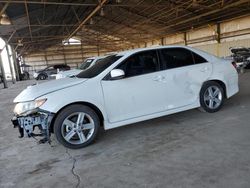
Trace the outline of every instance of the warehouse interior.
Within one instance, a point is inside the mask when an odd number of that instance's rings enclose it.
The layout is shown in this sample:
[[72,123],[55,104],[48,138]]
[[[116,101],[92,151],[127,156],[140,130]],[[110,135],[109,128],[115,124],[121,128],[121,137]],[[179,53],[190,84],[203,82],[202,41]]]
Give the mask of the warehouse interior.
[[249,87],[250,73],[247,69],[239,73],[240,93],[225,104],[225,109],[215,114],[204,114],[194,110],[176,114],[139,123],[135,126],[128,126],[108,131],[100,137],[99,142],[85,149],[72,151],[64,148],[55,141],[49,147],[45,145],[38,145],[32,140],[19,141],[16,130],[12,130],[10,121],[14,105],[13,100],[17,94],[30,85],[47,81],[38,81],[33,78],[34,73],[52,65],[64,64],[73,69],[78,68],[85,59],[119,52],[132,49],[171,45],[180,45],[193,47],[225,59],[232,57],[231,48],[250,48],[250,0],[110,0],[0,0],[0,120],[1,124],[0,139],[1,146],[0,151],[0,187],[135,187],[177,187],[250,187],[250,165],[249,156],[250,152],[249,127],[250,92]]
[[[0,34],[17,53],[23,63],[27,64],[32,66],[32,70],[39,70],[51,64],[66,63],[73,67],[77,67],[81,63],[84,58],[94,56],[135,48],[149,47],[153,45],[171,45],[176,44],[194,46],[218,56],[223,57],[230,55],[229,47],[242,46],[249,46],[249,1],[245,0],[235,1],[139,1],[114,1],[116,0],[99,3],[91,1],[57,2],[51,1],[1,1],[1,13],[5,13],[11,21],[11,25],[0,26]],[[70,43],[74,45],[66,45]]]

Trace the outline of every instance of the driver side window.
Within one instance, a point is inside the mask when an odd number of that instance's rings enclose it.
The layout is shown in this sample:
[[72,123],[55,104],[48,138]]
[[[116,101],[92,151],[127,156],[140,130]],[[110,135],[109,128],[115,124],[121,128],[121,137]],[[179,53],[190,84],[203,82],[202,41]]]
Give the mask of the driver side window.
[[152,51],[147,51],[138,53],[131,56],[127,59],[120,65],[116,68],[118,69],[122,69],[125,73],[125,77],[129,77],[136,76],[149,73],[155,72],[159,70],[159,66],[158,62],[157,53],[155,50],[150,50]]

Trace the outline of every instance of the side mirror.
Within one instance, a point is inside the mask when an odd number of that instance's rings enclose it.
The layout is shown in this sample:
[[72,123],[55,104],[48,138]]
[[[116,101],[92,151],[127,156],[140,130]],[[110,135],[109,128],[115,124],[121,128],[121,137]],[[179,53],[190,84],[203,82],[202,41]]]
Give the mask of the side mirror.
[[125,77],[125,72],[123,70],[119,69],[113,69],[110,73],[111,77],[113,80],[120,79]]

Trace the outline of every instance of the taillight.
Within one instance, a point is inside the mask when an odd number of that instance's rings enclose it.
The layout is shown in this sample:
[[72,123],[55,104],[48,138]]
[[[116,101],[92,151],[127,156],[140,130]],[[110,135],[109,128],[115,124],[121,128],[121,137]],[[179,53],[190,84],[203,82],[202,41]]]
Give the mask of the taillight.
[[233,65],[236,70],[237,68],[237,64],[234,62],[232,62],[232,66]]

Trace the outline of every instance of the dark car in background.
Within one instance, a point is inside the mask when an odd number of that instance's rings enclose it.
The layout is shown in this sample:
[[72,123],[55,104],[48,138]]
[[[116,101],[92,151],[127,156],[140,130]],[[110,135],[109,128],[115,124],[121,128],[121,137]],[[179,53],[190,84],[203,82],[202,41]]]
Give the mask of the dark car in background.
[[1,73],[0,74],[0,83],[4,82],[3,81],[3,77]]
[[68,65],[62,64],[55,64],[57,65],[53,65],[49,66],[42,70],[38,71],[33,74],[33,77],[38,80],[44,80],[49,78],[53,75],[58,73],[59,71],[63,71],[70,70],[70,67]]

